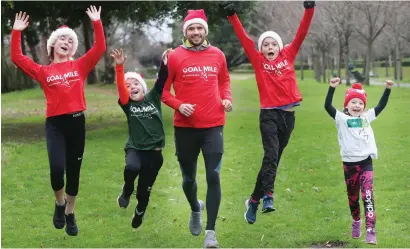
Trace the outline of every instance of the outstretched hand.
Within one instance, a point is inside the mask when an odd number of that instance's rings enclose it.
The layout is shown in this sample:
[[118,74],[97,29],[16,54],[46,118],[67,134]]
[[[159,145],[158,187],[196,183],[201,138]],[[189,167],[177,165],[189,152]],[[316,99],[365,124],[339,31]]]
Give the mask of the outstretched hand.
[[28,19],[29,21],[29,15],[26,15],[26,12],[22,13],[21,11],[18,13],[16,13],[15,21],[13,27],[13,29],[19,31],[23,31],[26,27],[27,29],[28,23],[29,25]]
[[111,54],[109,55],[114,58],[116,64],[124,64],[124,61],[125,63],[127,57],[123,55],[123,52],[122,47],[120,50],[116,49],[112,50]]
[[339,85],[341,81],[340,82],[340,78],[336,77],[337,78],[332,78],[330,81],[330,86],[334,88],[338,86]]
[[227,2],[223,2],[221,3],[222,2],[218,3],[218,4],[225,12],[227,16],[231,16],[235,14],[236,13],[235,6],[233,3]]
[[96,21],[100,20],[101,8],[101,6],[99,6],[98,12],[96,6],[92,5],[87,9],[87,11],[86,12],[89,17],[91,20],[92,21]]
[[315,1],[304,1],[304,7],[305,9],[309,9],[314,8],[316,4],[315,5]]

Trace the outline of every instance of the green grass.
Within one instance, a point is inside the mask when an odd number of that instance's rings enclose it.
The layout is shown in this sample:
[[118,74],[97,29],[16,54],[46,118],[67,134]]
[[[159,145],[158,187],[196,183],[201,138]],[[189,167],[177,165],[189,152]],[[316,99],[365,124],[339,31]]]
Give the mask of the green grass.
[[[66,248],[87,247],[129,247],[136,248],[159,247],[202,247],[203,235],[196,237],[190,235],[187,225],[190,210],[181,187],[181,175],[174,151],[172,119],[172,110],[164,105],[164,118],[166,134],[166,147],[164,151],[164,164],[155,183],[148,210],[143,224],[139,230],[131,229],[130,222],[135,204],[134,199],[127,210],[117,208],[116,199],[123,182],[124,153],[123,148],[127,138],[126,120],[118,104],[114,86],[86,86],[87,106],[87,137],[76,212],[80,232],[78,237],[68,237],[63,230],[55,230],[52,224],[53,196],[49,178],[49,169],[44,134],[44,99],[41,88],[2,95],[2,202],[1,239],[2,247],[62,247]],[[221,170],[222,200],[216,230],[221,247],[289,247],[309,247],[313,244],[324,244],[329,241],[346,242],[345,247],[368,247],[362,239],[354,240],[349,237],[351,222],[335,126],[323,107],[327,85],[308,80],[299,83],[304,99],[303,104],[297,109],[295,129],[280,165],[276,185],[276,212],[265,214],[258,213],[258,221],[253,225],[246,224],[243,217],[244,201],[252,191],[263,154],[258,125],[259,100],[253,76],[250,80],[232,80],[234,111],[227,114],[227,123],[225,129],[225,153]],[[387,107],[373,124],[380,159],[374,161],[375,179],[375,202],[377,217],[378,247],[407,247],[410,243],[409,209],[410,181],[409,169],[410,105],[410,89],[400,89],[394,88]],[[205,200],[206,184],[203,160],[200,155],[198,170],[198,196]],[[366,86],[369,107],[376,105],[383,91],[383,86]],[[342,85],[335,92],[334,106],[341,109],[346,88]],[[315,192],[313,187],[317,187],[319,191]]]
[[[394,68],[389,66],[388,70],[388,74],[386,74],[386,69],[383,67],[376,67],[374,71],[378,76],[379,77],[371,77],[371,79],[383,82],[384,81],[388,79],[396,81],[398,80],[394,80]],[[402,67],[403,73],[403,79],[399,82],[406,83],[410,83],[410,67]],[[235,69],[234,71],[235,73],[246,74],[253,74],[253,70],[249,69]],[[304,70],[304,76],[306,79],[313,78],[314,74],[313,70]],[[341,77],[345,79],[345,71],[343,67],[341,70]],[[301,70],[297,70],[296,75],[299,79],[301,76]],[[358,72],[362,72],[363,68],[357,68]],[[329,75],[331,74],[331,70],[327,70],[327,74]],[[337,73],[336,69],[334,72]],[[328,75],[327,78],[329,77]]]

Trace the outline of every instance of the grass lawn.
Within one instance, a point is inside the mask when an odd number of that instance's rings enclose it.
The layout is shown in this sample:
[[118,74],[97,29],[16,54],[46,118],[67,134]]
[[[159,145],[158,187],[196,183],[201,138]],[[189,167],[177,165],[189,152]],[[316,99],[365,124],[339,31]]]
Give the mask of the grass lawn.
[[[80,230],[78,237],[70,237],[62,230],[56,230],[51,222],[54,209],[53,195],[49,178],[49,168],[44,133],[44,118],[45,102],[41,88],[2,95],[1,219],[1,247],[23,248],[54,247],[74,248],[79,247],[103,248],[108,247],[129,247],[136,248],[159,247],[203,247],[203,234],[196,238],[189,233],[188,224],[190,209],[181,187],[181,174],[174,152],[172,117],[174,112],[164,104],[164,118],[166,134],[166,147],[164,151],[164,164],[155,183],[143,225],[137,230],[132,229],[130,223],[135,203],[134,198],[128,209],[124,210],[117,207],[116,199],[123,183],[124,154],[123,149],[128,135],[125,115],[118,105],[115,86],[86,86],[86,95],[88,104],[86,145],[80,182],[80,189],[76,210],[77,223]],[[263,155],[259,130],[259,101],[254,78],[234,77],[232,84],[234,111],[227,114],[227,123],[224,130],[225,150],[221,172],[222,200],[216,230],[220,247],[242,248],[259,247],[311,247],[315,245],[335,244],[347,247],[370,247],[363,242],[364,237],[355,241],[349,237],[351,220],[334,122],[325,111],[323,106],[328,84],[316,84],[313,80],[300,81],[299,85],[304,98],[303,104],[297,108],[296,127],[281,162],[276,183],[276,211],[268,214],[258,213],[257,222],[250,226],[243,218],[245,199],[251,194]],[[410,160],[410,89],[394,88],[386,108],[372,125],[374,130],[379,151],[379,159],[374,161],[375,179],[375,204],[377,216],[377,247],[408,247],[410,243],[410,214],[409,210],[410,184],[409,164]],[[206,186],[204,165],[201,154],[198,166],[198,196],[205,200]],[[368,107],[376,106],[384,88],[380,86],[370,86],[365,88],[368,94]],[[342,106],[346,86],[340,86],[335,92],[334,105],[339,110]]]
[[[394,80],[394,69],[393,67],[389,67],[386,75],[386,68],[384,67],[376,67],[374,71],[377,75],[379,77],[372,77],[369,79],[381,82],[383,82],[388,79],[397,82],[397,80]],[[410,83],[410,67],[402,67],[403,73],[403,79],[399,81],[402,83]],[[248,74],[253,74],[253,70],[245,69],[237,69],[236,68],[235,73]],[[313,78],[314,74],[313,70],[304,70],[304,76],[306,79]],[[345,77],[345,71],[343,67],[341,70],[341,78],[344,79]],[[301,78],[301,70],[297,70],[296,73],[297,77]],[[331,70],[327,70],[327,78],[332,77],[331,74]],[[360,68],[355,69],[358,70],[361,74],[363,70],[364,69]],[[351,78],[351,82],[354,81],[354,78]],[[333,73],[337,73],[336,69]]]

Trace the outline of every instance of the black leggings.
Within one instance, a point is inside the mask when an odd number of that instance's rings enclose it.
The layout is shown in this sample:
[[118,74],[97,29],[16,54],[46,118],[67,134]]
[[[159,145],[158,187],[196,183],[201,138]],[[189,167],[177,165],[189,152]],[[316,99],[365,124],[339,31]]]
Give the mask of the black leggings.
[[72,114],[68,114],[50,117],[46,119],[45,125],[47,146],[50,169],[51,184],[53,191],[60,191],[64,186],[64,173],[66,173],[66,180],[67,182],[65,192],[71,196],[75,196],[78,194],[80,173],[84,150],[85,142],[85,118],[83,112]]
[[197,189],[196,176],[198,155],[201,149],[204,158],[206,171],[206,178],[208,187],[206,197],[207,223],[206,230],[215,230],[215,224],[219,209],[221,198],[220,176],[219,175],[223,152],[223,126],[201,129],[191,128],[185,128],[175,127],[175,135],[176,153],[182,173],[183,179],[183,189],[192,211],[198,212],[199,210],[197,195]]
[[252,194],[252,199],[257,200],[263,197],[263,195],[274,191],[274,185],[280,159],[284,149],[287,145],[295,124],[295,113],[293,112],[284,111],[277,109],[262,109],[260,113],[260,129],[264,151],[264,155],[262,165],[257,177],[257,179],[254,190]]
[[163,160],[162,151],[152,150],[148,150],[146,151],[129,148],[130,149],[126,149],[126,165],[124,171],[124,181],[125,183],[123,189],[125,196],[130,196],[134,190],[134,183],[137,176],[139,176],[138,181],[136,198],[138,199],[137,210],[140,212],[145,211],[148,205],[151,191],[156,179],[159,172],[163,164]]

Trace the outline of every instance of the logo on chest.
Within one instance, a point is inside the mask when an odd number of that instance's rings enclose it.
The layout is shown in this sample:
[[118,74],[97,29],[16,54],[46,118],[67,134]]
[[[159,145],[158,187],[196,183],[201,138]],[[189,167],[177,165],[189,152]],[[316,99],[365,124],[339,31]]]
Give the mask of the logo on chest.
[[60,74],[56,75],[48,76],[46,80],[47,82],[47,86],[60,85],[66,87],[71,87],[71,83],[75,82],[80,80],[78,71],[72,71],[64,74]]
[[152,119],[152,116],[156,113],[158,113],[158,111],[156,107],[152,104],[150,102],[150,104],[138,106],[130,106],[130,116],[140,118],[145,118]]
[[290,67],[287,61],[288,60],[284,60],[274,64],[270,64],[262,63],[263,65],[263,72],[265,72],[271,74],[273,74],[272,73],[276,75],[281,76],[283,75],[283,71],[289,69]]
[[214,66],[193,66],[189,67],[186,67],[182,69],[182,76],[183,78],[188,77],[194,77],[199,78],[207,82],[210,77],[216,77],[218,73],[218,67]]
[[370,127],[368,120],[365,118],[352,118],[354,119],[350,119],[346,120],[347,127],[350,129],[355,128],[358,130],[358,135],[363,139],[366,141],[368,141],[369,137],[369,135],[367,131],[366,132],[366,128]]

